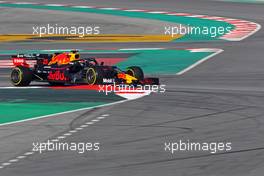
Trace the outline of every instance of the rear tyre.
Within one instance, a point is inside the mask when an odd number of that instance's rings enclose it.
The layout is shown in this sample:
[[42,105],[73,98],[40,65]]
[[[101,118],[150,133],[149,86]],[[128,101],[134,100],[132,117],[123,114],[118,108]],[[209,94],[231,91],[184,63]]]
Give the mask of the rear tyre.
[[144,80],[144,75],[143,71],[140,67],[136,66],[130,66],[132,67],[128,67],[126,73],[129,74],[129,75],[134,77],[137,78],[138,81],[140,81]]
[[90,67],[86,70],[85,77],[86,81],[88,85],[104,84],[103,83],[103,75],[104,73],[101,67]]
[[28,86],[32,80],[32,71],[28,68],[20,66],[13,68],[11,72],[11,83],[15,86]]

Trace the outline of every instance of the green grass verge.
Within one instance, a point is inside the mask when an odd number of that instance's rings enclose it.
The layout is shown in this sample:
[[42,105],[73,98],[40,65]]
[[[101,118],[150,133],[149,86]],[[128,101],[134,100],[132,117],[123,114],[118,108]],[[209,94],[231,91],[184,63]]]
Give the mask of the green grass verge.
[[45,103],[29,103],[25,102],[21,103],[16,103],[0,102],[0,110],[1,108],[0,115],[0,124],[8,123],[13,122],[24,120],[32,119],[37,117],[49,115],[63,112],[67,111],[78,110],[76,109],[87,108],[92,107],[105,104],[103,103],[105,102],[87,102],[75,103],[77,102],[71,103],[59,102],[51,103],[53,102]]

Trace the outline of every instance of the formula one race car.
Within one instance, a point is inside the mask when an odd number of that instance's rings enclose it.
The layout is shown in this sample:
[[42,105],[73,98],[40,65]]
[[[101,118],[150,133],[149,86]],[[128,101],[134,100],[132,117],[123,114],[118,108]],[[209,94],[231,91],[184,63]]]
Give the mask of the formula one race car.
[[[106,66],[103,62],[99,64],[94,58],[80,58],[80,54],[76,50],[68,52],[49,54],[19,54],[11,57],[13,61],[14,67],[11,73],[11,81],[14,86],[27,86],[33,81],[49,82],[51,85],[55,85],[60,86],[67,84],[86,84],[90,85],[107,84],[115,84],[138,85],[159,85],[159,78],[144,78],[144,73],[140,67],[134,66],[128,67],[126,71],[121,70],[115,66]],[[28,64],[33,62],[33,65]]]

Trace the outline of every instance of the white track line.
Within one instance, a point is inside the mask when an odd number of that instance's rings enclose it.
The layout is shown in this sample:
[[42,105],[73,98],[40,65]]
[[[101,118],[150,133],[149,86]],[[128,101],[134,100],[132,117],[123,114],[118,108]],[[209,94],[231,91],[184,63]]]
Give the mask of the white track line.
[[124,10],[122,11],[133,12],[145,12],[147,10],[137,9],[126,9],[128,10]]
[[98,9],[105,10],[120,10],[120,8],[100,8]]
[[9,160],[10,163],[17,162],[18,162],[19,159],[13,159]]
[[62,7],[66,5],[61,4],[46,4],[43,6],[47,6],[58,7]]
[[[48,141],[55,142],[59,142],[60,140],[64,140],[69,136],[70,136],[74,133],[78,131],[80,131],[89,126],[90,125],[85,125],[86,124],[95,124],[93,123],[98,122],[103,119],[109,116],[109,114],[103,114],[93,119],[88,122],[85,123],[85,124],[75,128],[76,129],[71,130],[56,138],[48,140]],[[12,164],[14,164],[25,158],[26,158],[34,154],[39,152],[36,151],[30,151],[16,157],[13,159],[11,159],[7,162],[1,163],[0,165],[0,169],[3,169],[8,166]]]
[[213,57],[218,54],[219,54],[225,50],[220,49],[219,48],[216,52],[200,60],[194,64],[181,71],[176,74],[177,75],[181,75],[189,71],[202,63]]
[[34,154],[36,152],[26,152],[24,155],[26,156]]
[[72,6],[70,7],[79,8],[96,8],[93,6]]
[[70,130],[72,131],[69,131],[69,133],[76,133],[78,131],[74,130]]
[[90,125],[94,124],[94,122],[88,122],[84,124]]
[[69,132],[67,133],[65,133],[64,136],[69,136],[73,134]]
[[22,155],[15,158],[20,159],[26,158],[26,156]]
[[165,48],[125,48],[123,49],[118,49],[121,51],[128,51],[141,50],[161,50]]
[[22,87],[15,87],[8,86],[4,87],[0,87],[0,91],[2,89],[35,89],[48,88],[46,87],[36,86]]

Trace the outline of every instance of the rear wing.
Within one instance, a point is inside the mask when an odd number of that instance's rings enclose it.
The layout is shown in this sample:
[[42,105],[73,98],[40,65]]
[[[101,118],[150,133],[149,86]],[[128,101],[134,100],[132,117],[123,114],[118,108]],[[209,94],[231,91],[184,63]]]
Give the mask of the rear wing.
[[10,57],[15,58],[25,58],[27,60],[35,60],[47,58],[52,57],[52,54],[16,54],[18,55],[13,55]]
[[28,68],[35,65],[38,61],[44,62],[44,61],[48,63],[49,62],[49,58],[53,56],[49,54],[18,54],[16,55],[12,55],[11,57],[13,64],[15,67],[19,66],[28,67]]

